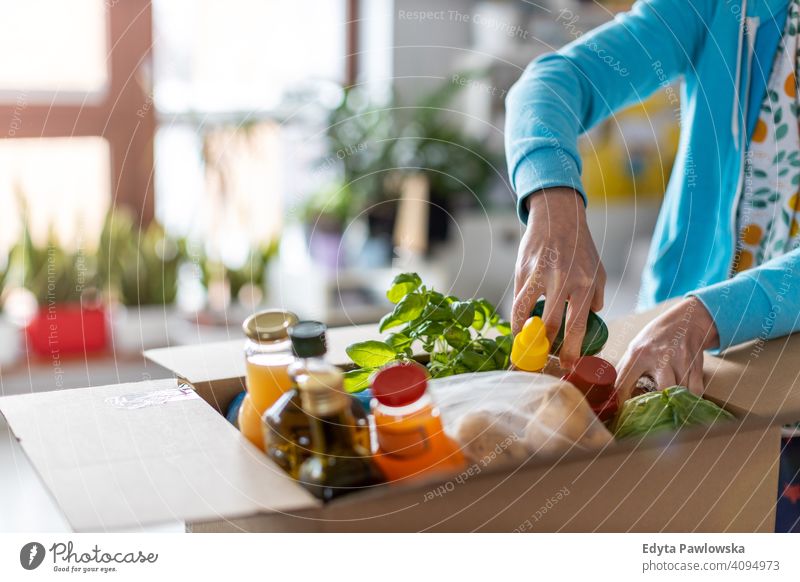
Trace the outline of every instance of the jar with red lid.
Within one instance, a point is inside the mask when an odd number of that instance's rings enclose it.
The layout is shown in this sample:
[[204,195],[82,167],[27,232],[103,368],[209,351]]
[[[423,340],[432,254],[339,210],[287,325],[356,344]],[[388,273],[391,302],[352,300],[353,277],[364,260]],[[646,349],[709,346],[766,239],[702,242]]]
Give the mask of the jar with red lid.
[[615,389],[617,374],[613,365],[604,359],[594,356],[585,356],[578,359],[573,370],[565,374],[562,379],[572,384],[582,392],[587,401],[601,421],[606,422],[612,420],[618,409],[617,395]]

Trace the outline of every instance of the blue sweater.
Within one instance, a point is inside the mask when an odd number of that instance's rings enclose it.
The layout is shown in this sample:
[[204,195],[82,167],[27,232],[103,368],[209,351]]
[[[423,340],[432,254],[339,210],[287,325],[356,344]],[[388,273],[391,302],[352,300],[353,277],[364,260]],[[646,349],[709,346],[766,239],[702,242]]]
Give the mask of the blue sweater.
[[800,248],[730,278],[736,242],[736,213],[742,187],[744,155],[757,120],[773,60],[785,21],[789,0],[640,0],[626,13],[559,50],[532,62],[507,96],[506,147],[510,177],[518,198],[520,219],[527,220],[524,198],[542,188],[564,186],[576,189],[586,198],[580,181],[581,163],[577,148],[577,136],[621,108],[644,99],[659,88],[681,77],[681,134],[678,153],[656,227],[642,283],[640,306],[647,307],[665,299],[690,294],[699,297],[714,318],[720,337],[720,349],[752,339],[769,339],[800,330]]

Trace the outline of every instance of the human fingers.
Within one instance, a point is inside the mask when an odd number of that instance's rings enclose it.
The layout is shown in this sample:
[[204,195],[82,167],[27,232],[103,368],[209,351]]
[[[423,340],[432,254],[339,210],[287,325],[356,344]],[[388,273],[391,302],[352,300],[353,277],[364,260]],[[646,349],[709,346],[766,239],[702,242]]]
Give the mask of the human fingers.
[[529,278],[518,294],[515,297],[512,309],[512,331],[515,335],[520,331],[529,317],[536,300],[541,296],[543,289],[542,282]]
[[582,345],[586,331],[592,293],[591,289],[584,287],[576,290],[570,296],[567,311],[564,339],[559,354],[561,367],[565,369],[573,369],[576,360],[580,357]]

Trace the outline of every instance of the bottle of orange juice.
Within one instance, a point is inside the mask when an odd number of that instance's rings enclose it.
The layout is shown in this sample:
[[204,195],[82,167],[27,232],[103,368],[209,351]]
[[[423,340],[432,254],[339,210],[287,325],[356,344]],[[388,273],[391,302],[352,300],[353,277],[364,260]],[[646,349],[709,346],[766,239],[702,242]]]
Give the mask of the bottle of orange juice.
[[458,446],[444,431],[439,411],[426,391],[428,376],[424,367],[414,362],[406,362],[390,365],[376,373],[372,383],[373,399],[371,404],[378,444],[375,460],[389,482],[436,472],[453,472],[464,468],[465,459]]
[[265,411],[285,392],[292,387],[287,368],[294,360],[288,333],[288,329],[298,321],[297,316],[291,312],[279,310],[265,310],[251,316],[242,324],[247,340],[245,347],[247,394],[239,411],[239,427],[245,437],[262,450],[265,449],[261,419]]

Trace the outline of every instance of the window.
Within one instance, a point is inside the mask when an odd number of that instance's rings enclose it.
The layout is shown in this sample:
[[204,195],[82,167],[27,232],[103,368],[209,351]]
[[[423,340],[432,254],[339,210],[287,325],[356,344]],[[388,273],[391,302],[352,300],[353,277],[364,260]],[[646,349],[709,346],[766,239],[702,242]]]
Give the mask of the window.
[[[150,95],[149,62],[152,33],[150,0],[126,0],[122,3],[99,0],[28,0],[5,4],[0,47],[6,57],[0,60],[0,151],[4,170],[0,176],[0,196],[9,196],[16,188],[28,197],[31,208],[58,209],[58,213],[44,213],[58,218],[57,230],[67,236],[77,215],[82,215],[83,228],[89,227],[111,202],[126,204],[146,221],[153,216],[152,159],[155,119]],[[80,196],[68,194],[83,191]]]

